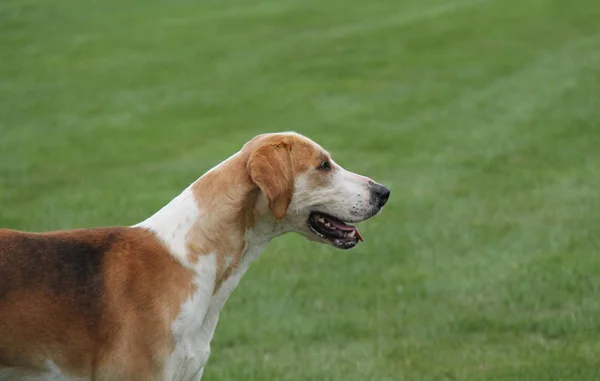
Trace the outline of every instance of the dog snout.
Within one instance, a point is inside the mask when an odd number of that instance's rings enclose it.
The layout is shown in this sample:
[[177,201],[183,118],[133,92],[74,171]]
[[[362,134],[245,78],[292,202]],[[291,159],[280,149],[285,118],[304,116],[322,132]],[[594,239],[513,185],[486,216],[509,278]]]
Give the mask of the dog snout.
[[381,184],[376,183],[372,182],[374,183],[371,183],[373,199],[374,199],[374,203],[379,207],[377,208],[382,208],[387,202],[389,198],[391,192],[390,191],[387,187]]

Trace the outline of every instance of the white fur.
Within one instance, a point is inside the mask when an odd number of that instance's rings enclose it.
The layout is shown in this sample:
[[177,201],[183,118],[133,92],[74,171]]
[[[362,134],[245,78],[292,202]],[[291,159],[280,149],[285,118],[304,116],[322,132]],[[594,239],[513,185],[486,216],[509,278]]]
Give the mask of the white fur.
[[[242,258],[238,266],[220,287],[216,294],[212,295],[216,274],[216,254],[212,253],[208,255],[201,256],[198,262],[194,267],[197,275],[195,279],[198,290],[182,307],[182,311],[172,326],[175,343],[175,349],[167,364],[164,377],[164,381],[200,381],[210,353],[210,345],[221,311],[229,297],[251,264],[260,254],[271,239],[282,233],[281,229],[277,229],[271,217],[259,222],[245,238],[245,248],[242,254]],[[258,204],[266,203],[264,199],[259,199]]]
[[180,341],[177,342],[175,352],[169,361],[168,370],[165,375],[165,381],[200,381],[203,374],[205,365],[210,355],[210,346],[221,311],[229,297],[251,264],[263,250],[264,246],[256,246],[245,252],[239,266],[221,286],[215,295],[211,297],[208,307],[204,314],[197,314],[204,319],[188,320],[179,318],[174,327],[174,332],[185,332],[185,336],[179,336]]
[[175,257],[183,264],[187,266],[191,266],[188,260],[188,250],[186,246],[186,238],[193,225],[200,214],[199,209],[196,202],[190,185],[180,194],[156,213],[144,221],[134,226],[137,227],[142,227],[153,231]]
[[213,289],[216,277],[217,267],[216,253],[200,256],[196,268],[197,274],[194,280],[197,290],[184,304],[179,315],[172,325],[173,336],[175,343],[175,349],[167,363],[164,379],[166,381],[195,380],[192,375],[204,365],[208,358],[208,354],[204,355],[203,353],[208,345],[203,339],[201,334],[204,319],[213,301]]
[[294,212],[290,217],[304,217],[314,210],[332,215],[346,222],[364,221],[366,215],[372,214],[374,210],[371,199],[371,192],[369,188],[369,179],[346,170],[332,161],[335,169],[331,172],[328,186],[315,189],[308,180],[309,172],[297,177],[295,184],[295,193],[289,208]]

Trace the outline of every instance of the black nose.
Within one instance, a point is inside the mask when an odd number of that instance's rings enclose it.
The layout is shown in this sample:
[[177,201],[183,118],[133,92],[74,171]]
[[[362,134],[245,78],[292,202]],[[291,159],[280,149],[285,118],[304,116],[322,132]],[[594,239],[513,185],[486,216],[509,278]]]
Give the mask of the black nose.
[[375,198],[377,203],[380,208],[384,206],[387,202],[389,198],[390,194],[390,190],[386,187],[380,184],[373,184]]

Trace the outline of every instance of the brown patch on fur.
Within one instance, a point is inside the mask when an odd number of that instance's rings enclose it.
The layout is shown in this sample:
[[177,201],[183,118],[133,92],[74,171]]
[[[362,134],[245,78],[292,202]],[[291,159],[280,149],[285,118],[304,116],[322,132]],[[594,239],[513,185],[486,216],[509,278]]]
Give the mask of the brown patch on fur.
[[245,233],[252,228],[259,217],[256,205],[260,192],[266,197],[271,212],[276,219],[284,218],[293,195],[295,178],[299,174],[317,167],[322,160],[328,158],[328,154],[309,139],[293,134],[263,134],[252,139],[235,155],[203,176],[192,186],[195,197],[201,212],[201,217],[192,229],[188,239],[187,246],[191,254],[191,261],[197,261],[199,255],[215,253],[217,257],[217,271],[214,292],[218,290],[221,285],[239,265],[245,245]]
[[0,229],[0,338],[0,366],[14,366],[43,371],[47,361],[52,361],[65,373],[75,375],[86,375],[96,379],[127,380],[153,380],[158,369],[173,349],[171,324],[178,314],[180,306],[191,292],[192,274],[178,263],[152,233],[140,228],[101,228],[45,233],[27,233]]

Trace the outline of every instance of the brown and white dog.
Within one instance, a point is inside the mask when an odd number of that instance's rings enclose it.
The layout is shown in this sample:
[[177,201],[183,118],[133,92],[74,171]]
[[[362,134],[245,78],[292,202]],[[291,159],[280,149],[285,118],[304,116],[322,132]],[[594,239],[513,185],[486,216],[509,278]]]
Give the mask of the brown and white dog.
[[259,134],[238,152],[206,173],[150,218],[132,227],[110,227],[39,233],[0,230],[0,380],[181,381],[200,380],[210,351],[210,344],[221,309],[244,273],[271,239],[288,232],[296,232],[311,240],[329,244],[342,249],[352,248],[362,239],[357,229],[349,224],[366,220],[379,212],[388,199],[390,190],[368,178],[347,171],[333,161],[326,151],[310,139],[295,133]]

